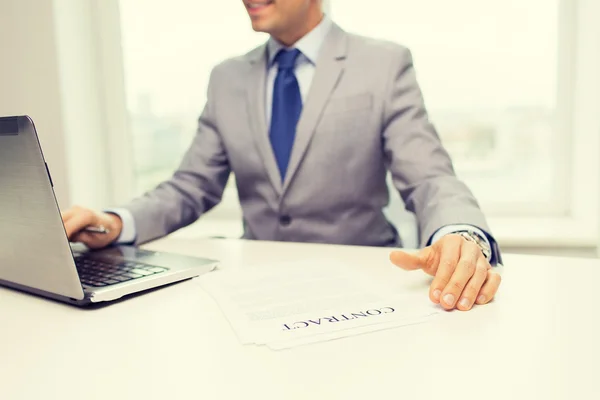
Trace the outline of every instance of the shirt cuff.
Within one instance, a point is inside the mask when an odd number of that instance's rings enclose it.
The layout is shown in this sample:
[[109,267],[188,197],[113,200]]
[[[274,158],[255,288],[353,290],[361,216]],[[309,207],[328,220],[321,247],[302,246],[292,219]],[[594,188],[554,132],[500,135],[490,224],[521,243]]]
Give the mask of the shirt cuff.
[[[442,238],[443,236],[461,231],[471,230],[477,233],[482,237],[483,237],[488,247],[491,248],[491,246],[486,234],[478,228],[472,225],[462,224],[455,224],[451,225],[448,225],[441,228],[432,236],[430,243],[432,244]],[[493,256],[493,248],[491,254],[487,257],[489,262]]]
[[121,219],[122,223],[122,228],[121,232],[119,236],[115,242],[118,244],[130,244],[134,243],[137,235],[135,226],[135,222],[133,216],[129,210],[121,208],[112,209],[104,210],[104,212],[109,213],[115,214]]

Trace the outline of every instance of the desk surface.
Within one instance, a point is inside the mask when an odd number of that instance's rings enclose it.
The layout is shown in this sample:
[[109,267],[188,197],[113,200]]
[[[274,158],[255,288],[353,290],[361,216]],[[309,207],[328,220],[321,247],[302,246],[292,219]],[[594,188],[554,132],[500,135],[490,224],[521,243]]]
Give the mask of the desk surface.
[[[83,310],[22,293],[0,288],[0,397],[7,400],[28,399],[333,399],[535,399],[583,399],[600,398],[600,387],[595,383],[600,376],[600,312],[597,307],[600,276],[600,261],[506,255],[501,289],[494,303],[465,312],[448,312],[425,324],[393,329],[276,352],[264,347],[242,346],[216,305],[194,279],[94,310]],[[389,266],[387,249],[222,240],[184,240],[164,239],[146,247],[221,259],[223,268],[238,268],[248,263],[274,262],[305,257],[334,257],[362,268],[371,268],[374,273]],[[415,284],[410,286],[427,296],[427,278],[421,274],[407,273],[406,278]]]

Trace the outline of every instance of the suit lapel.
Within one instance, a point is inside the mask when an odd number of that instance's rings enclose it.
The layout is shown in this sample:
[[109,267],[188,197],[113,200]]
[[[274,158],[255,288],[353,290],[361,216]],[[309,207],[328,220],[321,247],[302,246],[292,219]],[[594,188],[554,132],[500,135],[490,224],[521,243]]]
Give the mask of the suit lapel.
[[266,122],[266,112],[265,108],[266,94],[266,78],[267,74],[266,55],[266,45],[263,45],[252,52],[248,55],[250,63],[250,72],[248,78],[246,90],[246,101],[251,131],[254,139],[254,142],[261,156],[268,176],[277,193],[281,195],[282,187],[281,178],[271,146],[268,135],[268,130]]
[[315,73],[302,112],[296,131],[295,139],[290,160],[283,185],[282,191],[285,192],[293,179],[309,145],[318,123],[331,94],[342,76],[346,54],[346,46],[347,36],[343,30],[334,24],[326,39],[317,62]]

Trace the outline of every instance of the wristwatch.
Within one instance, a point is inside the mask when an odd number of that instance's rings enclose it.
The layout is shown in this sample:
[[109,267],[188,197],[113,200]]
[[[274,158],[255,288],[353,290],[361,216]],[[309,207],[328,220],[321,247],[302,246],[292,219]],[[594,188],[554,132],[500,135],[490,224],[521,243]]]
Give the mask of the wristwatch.
[[471,230],[463,230],[456,233],[463,237],[465,240],[473,242],[478,245],[485,257],[489,260],[491,259],[492,251],[489,245],[487,240],[482,235],[475,231]]

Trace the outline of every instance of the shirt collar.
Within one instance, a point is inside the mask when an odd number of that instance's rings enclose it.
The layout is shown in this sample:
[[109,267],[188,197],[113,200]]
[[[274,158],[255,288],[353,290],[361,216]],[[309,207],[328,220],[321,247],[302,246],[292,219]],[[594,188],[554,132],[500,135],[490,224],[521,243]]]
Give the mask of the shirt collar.
[[[304,36],[288,49],[298,49],[307,60],[315,65],[319,52],[332,25],[332,20],[325,14],[320,23],[312,30]],[[285,46],[272,37],[270,37],[267,44],[268,53],[269,67],[273,65],[275,57],[281,49],[287,48]]]

